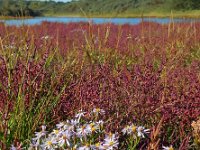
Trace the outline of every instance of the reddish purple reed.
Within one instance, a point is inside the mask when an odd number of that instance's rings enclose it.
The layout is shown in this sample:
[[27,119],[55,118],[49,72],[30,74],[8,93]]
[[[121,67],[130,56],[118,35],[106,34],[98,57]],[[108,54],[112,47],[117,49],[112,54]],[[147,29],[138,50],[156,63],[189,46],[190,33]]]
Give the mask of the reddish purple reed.
[[[105,24],[100,25],[85,23],[71,23],[67,24],[45,22],[40,25],[16,27],[0,25],[0,36],[3,41],[3,45],[12,45],[18,47],[13,51],[18,51],[20,47],[26,45],[27,49],[23,51],[25,55],[18,59],[11,72],[11,86],[8,85],[8,77],[6,61],[1,54],[0,77],[0,85],[5,88],[0,88],[0,111],[5,105],[9,105],[9,111],[12,111],[12,107],[14,102],[10,100],[9,89],[17,96],[19,86],[23,86],[22,90],[24,91],[26,99],[26,107],[28,108],[33,99],[39,99],[51,86],[55,87],[54,95],[58,94],[63,84],[68,82],[68,86],[62,95],[61,99],[54,109],[48,117],[51,120],[59,121],[81,109],[88,110],[98,107],[105,109],[107,113],[104,117],[108,120],[109,130],[120,129],[124,125],[130,122],[134,122],[151,127],[158,124],[161,118],[164,117],[164,121],[161,136],[161,140],[174,144],[181,143],[181,141],[191,135],[191,122],[198,119],[200,115],[200,33],[200,23],[188,24],[189,23],[163,25],[155,23],[144,22],[137,25],[131,25],[127,24],[123,25]],[[64,62],[69,60],[74,57],[76,61],[75,65],[69,64],[66,73],[62,70]],[[51,63],[50,68],[43,67],[47,58],[53,55],[57,49],[55,57]],[[51,77],[55,73],[56,84],[49,84],[52,82]],[[32,54],[27,64],[25,60],[28,53]]]

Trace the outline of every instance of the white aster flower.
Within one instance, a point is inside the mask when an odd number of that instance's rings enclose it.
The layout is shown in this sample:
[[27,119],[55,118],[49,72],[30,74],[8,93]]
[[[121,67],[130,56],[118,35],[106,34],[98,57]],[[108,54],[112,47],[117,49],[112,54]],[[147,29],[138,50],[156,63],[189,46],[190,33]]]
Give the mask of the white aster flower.
[[133,124],[129,125],[131,126],[126,126],[122,131],[125,136],[125,134],[133,136],[134,139],[138,138],[137,137],[137,126],[136,126]]
[[79,124],[79,120],[75,119],[71,119],[70,121],[71,125],[76,126]]
[[60,138],[58,142],[61,147],[65,145],[66,143],[69,147],[70,146],[70,142],[71,134],[69,131],[64,131],[63,133],[62,131],[62,136]]
[[109,136],[108,134],[104,140],[104,142],[103,147],[107,150],[112,150],[116,148],[118,148],[119,142],[118,141],[118,137],[114,134],[110,133]]
[[85,145],[78,148],[76,149],[79,150],[90,150],[90,145],[89,144],[85,144]]
[[104,122],[101,120],[100,120],[95,123],[98,125],[99,125],[99,130],[102,130],[103,128]]
[[94,123],[95,122],[91,122],[91,123],[86,125],[86,129],[89,134],[92,134],[93,132],[97,132],[97,130],[100,130],[100,126],[99,125]]
[[130,131],[130,126],[127,125],[126,127],[122,129],[122,132],[124,135],[129,133]]
[[32,140],[30,146],[31,147],[38,147],[40,144],[40,139],[37,139],[37,136],[36,138],[32,138]]
[[96,143],[95,145],[91,145],[91,149],[94,150],[105,150],[105,149],[102,144],[103,143],[98,142],[100,143]]
[[39,132],[35,132],[35,136],[37,137],[33,138],[36,140],[41,138],[42,137],[43,137],[47,134],[46,127],[45,125],[42,125],[42,130]]
[[81,138],[84,137],[86,137],[89,133],[87,129],[85,124],[83,125],[77,129],[77,136]]
[[74,132],[75,128],[73,125],[69,124],[65,125],[64,128],[65,132],[66,130],[70,132],[72,134],[76,132]]
[[75,116],[78,120],[78,123],[82,117],[87,113],[85,111],[84,113],[81,109],[81,111],[78,111],[80,112],[75,115]]
[[101,126],[103,126],[104,122],[103,120],[100,120],[95,123]]
[[162,146],[163,150],[174,150],[173,146],[172,145],[169,147]]
[[69,120],[65,121],[67,122],[64,122],[63,130],[64,128],[64,130],[68,130],[71,126],[71,124]]
[[44,149],[53,150],[54,150],[54,148],[57,143],[56,139],[51,137],[47,139],[46,140],[42,146]]
[[51,136],[55,136],[55,138],[60,138],[58,137],[62,136],[62,131],[57,129],[54,129],[50,135]]
[[146,129],[142,126],[139,126],[137,129],[137,136],[140,137],[144,138],[145,136],[145,134],[149,133],[150,129]]
[[129,133],[127,134],[136,134],[137,130],[138,127],[133,124],[131,124],[129,128],[129,132],[128,130]]
[[61,123],[56,124],[57,128],[60,129],[66,124],[63,122],[59,122]]
[[[68,131],[71,131],[73,133],[74,132],[74,128],[75,128],[74,124],[75,124],[75,120],[73,120],[73,122],[72,122],[72,120],[70,121],[68,120],[64,122],[62,122],[56,125],[58,129],[60,129],[61,130],[62,129],[62,130],[68,130]],[[73,124],[72,124],[73,123]]]
[[102,109],[98,108],[94,108],[92,112],[93,114],[98,115],[99,114],[104,115],[105,113],[106,112]]

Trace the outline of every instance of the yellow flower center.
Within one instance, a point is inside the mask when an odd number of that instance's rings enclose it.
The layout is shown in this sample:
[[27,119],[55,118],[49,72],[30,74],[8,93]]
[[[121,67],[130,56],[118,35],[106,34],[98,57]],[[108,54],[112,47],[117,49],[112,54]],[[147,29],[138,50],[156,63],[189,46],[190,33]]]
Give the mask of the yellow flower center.
[[96,130],[96,129],[97,128],[93,127],[91,128],[92,132]]
[[138,127],[134,126],[132,128],[132,132],[135,133],[137,128]]
[[54,133],[57,134],[59,133],[59,130],[54,130]]
[[98,147],[100,146],[100,143],[96,143],[95,146]]
[[100,112],[100,108],[98,108],[97,107],[96,112]]
[[47,144],[48,146],[52,146],[50,145],[54,144],[50,141],[48,141]]
[[171,146],[170,148],[169,146],[169,150],[173,150],[175,149]]
[[110,146],[114,145],[114,142],[112,140],[109,144]]

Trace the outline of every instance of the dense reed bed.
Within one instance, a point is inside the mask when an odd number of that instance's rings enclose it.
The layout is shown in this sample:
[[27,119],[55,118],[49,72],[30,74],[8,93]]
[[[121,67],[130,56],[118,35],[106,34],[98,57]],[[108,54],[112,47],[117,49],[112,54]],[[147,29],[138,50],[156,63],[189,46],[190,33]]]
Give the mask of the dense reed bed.
[[[198,120],[200,116],[200,23],[172,23],[163,25],[154,23],[143,22],[137,25],[122,25],[106,24],[98,25],[91,23],[71,23],[67,24],[43,22],[41,25],[27,26],[23,26],[19,27],[0,24],[0,139],[0,145],[2,149],[8,149],[12,144],[19,146],[21,141],[25,146],[33,136],[35,131],[42,125],[47,125],[51,129],[59,122],[69,118],[80,110],[87,111],[91,111],[95,108],[101,108],[106,111],[102,118],[105,122],[106,126],[105,131],[110,132],[119,132],[128,124],[133,123],[142,125],[150,129],[147,139],[140,141],[135,149],[161,149],[163,145],[172,145],[176,149],[198,149],[198,143],[200,142],[198,124]],[[127,149],[126,145],[121,145],[120,149]],[[123,135],[119,140],[123,141]]]

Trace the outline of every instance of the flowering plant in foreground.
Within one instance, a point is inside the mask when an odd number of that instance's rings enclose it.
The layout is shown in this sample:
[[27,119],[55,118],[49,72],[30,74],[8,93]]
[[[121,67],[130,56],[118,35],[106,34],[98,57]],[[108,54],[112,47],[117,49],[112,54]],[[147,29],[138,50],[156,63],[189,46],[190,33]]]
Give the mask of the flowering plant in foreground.
[[[140,143],[140,139],[144,139],[146,137],[150,130],[146,129],[142,126],[136,126],[133,124],[127,126],[122,130],[122,134],[115,132],[116,133],[106,132],[104,126],[104,120],[99,120],[99,116],[105,114],[104,110],[95,108],[89,113],[81,111],[78,112],[73,119],[64,121],[57,124],[56,127],[52,132],[48,132],[45,125],[42,126],[42,130],[39,132],[35,132],[35,136],[32,140],[29,146],[29,149],[37,149],[46,150],[61,149],[74,150],[72,149],[81,150],[107,150],[120,149],[120,145],[126,145],[127,142],[127,149],[136,149],[136,146]],[[125,139],[122,143],[119,143],[119,139],[120,135],[124,135]],[[86,118],[87,114],[90,117],[89,122]],[[16,149],[13,144],[11,149]]]
[[196,146],[200,147],[200,119],[195,122],[194,120],[191,125],[193,129],[194,143]]
[[128,136],[126,141],[128,146],[128,149],[135,149],[136,147],[139,143],[141,138],[145,138],[145,134],[146,135],[148,134],[150,130],[148,129],[146,129],[142,126],[137,126],[133,124],[127,126],[122,130],[123,134]]

